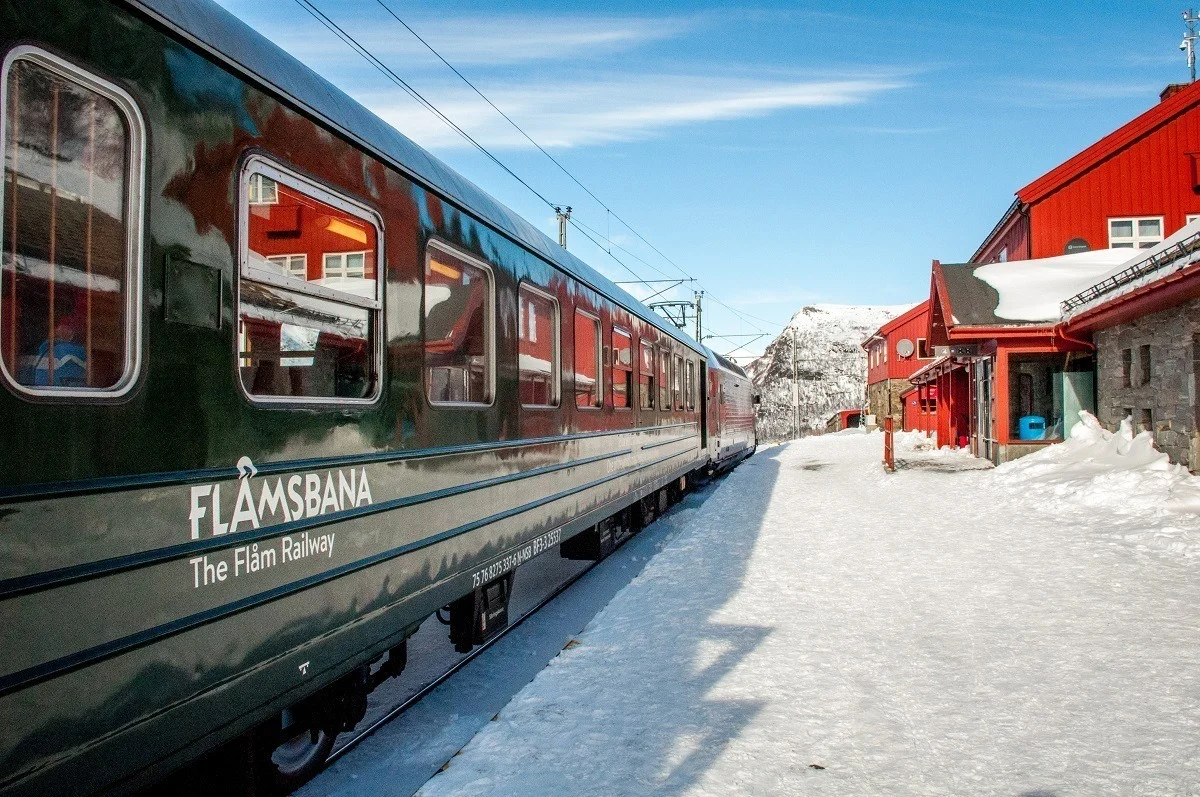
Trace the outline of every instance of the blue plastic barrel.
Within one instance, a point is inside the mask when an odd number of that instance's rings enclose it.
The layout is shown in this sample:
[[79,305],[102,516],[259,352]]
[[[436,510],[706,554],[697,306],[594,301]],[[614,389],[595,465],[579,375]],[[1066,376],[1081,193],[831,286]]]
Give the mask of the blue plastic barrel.
[[1044,438],[1046,430],[1046,421],[1044,417],[1033,415],[1019,417],[1018,428],[1018,438],[1021,440],[1039,440]]

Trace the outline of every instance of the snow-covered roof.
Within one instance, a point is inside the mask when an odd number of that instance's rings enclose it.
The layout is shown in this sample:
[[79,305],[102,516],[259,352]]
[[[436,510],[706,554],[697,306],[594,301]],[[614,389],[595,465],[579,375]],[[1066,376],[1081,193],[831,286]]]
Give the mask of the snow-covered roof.
[[1125,249],[1103,249],[1055,257],[981,264],[938,264],[947,296],[943,297],[950,311],[949,323],[953,326],[1011,326],[1056,324],[1060,319],[1060,303],[1111,273],[1129,260],[1131,252]]
[[1195,263],[1200,262],[1200,219],[1188,224],[1153,248],[1137,250],[1137,254],[1102,275],[1090,285],[1065,298],[1060,306],[1063,319],[1069,320],[1161,280]]

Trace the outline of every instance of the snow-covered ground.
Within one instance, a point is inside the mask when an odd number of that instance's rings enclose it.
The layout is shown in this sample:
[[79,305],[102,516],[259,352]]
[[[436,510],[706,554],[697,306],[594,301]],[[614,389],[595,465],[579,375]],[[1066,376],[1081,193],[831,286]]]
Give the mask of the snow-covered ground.
[[701,794],[1003,795],[1200,794],[1200,494],[1200,480],[1152,458],[1136,439],[1077,426],[1079,440],[1016,465],[981,471],[919,467],[883,473],[880,434],[827,435],[763,450],[732,473],[702,506],[673,514],[671,539],[638,576],[421,791],[422,795]]

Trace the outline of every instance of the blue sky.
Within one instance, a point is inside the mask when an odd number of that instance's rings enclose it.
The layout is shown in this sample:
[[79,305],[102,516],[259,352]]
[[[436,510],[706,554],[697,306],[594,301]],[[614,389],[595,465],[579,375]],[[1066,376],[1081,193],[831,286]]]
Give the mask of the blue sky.
[[[384,1],[617,213],[714,297],[752,318],[741,318],[714,301],[706,302],[706,328],[725,335],[773,332],[805,303],[894,304],[917,302],[927,295],[930,260],[966,260],[1010,203],[1015,190],[1154,104],[1166,83],[1187,80],[1179,5],[1163,2],[1069,4],[807,3],[732,5],[614,2],[440,2]],[[607,214],[372,0],[312,1],[554,203],[574,206],[576,218],[627,251],[612,251],[646,280],[678,275],[678,270]],[[557,235],[553,212],[318,24],[293,0],[220,0],[228,9],[547,232]],[[570,250],[614,279],[630,279],[620,265],[572,229]],[[749,339],[710,342],[721,352]],[[690,285],[673,296],[691,298]]]

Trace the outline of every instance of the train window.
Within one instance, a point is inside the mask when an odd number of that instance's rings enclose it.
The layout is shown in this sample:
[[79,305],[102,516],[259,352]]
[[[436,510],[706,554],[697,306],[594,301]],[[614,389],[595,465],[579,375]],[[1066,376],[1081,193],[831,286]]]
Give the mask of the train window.
[[552,297],[523,283],[519,289],[519,388],[522,405],[529,407],[556,407],[559,403],[559,311],[557,301]]
[[494,390],[494,313],[493,280],[490,268],[480,261],[457,252],[436,241],[430,241],[426,256],[424,304],[424,353],[427,396],[434,404],[491,404]]
[[633,405],[633,372],[634,366],[633,359],[632,338],[629,333],[614,328],[612,336],[612,382],[613,406],[619,409],[630,409]]
[[659,388],[659,407],[661,411],[670,411],[671,407],[670,386],[669,376],[671,356],[669,352],[660,349],[658,354],[659,362],[658,374]]
[[674,404],[676,410],[680,410],[684,409],[683,389],[683,382],[684,378],[683,369],[683,358],[677,354],[674,358],[673,383]]
[[601,341],[600,320],[576,309],[574,325],[574,365],[576,406],[581,408],[598,407],[602,404],[602,394],[600,381]]
[[695,387],[695,365],[693,361],[689,359],[686,363],[686,383],[685,387],[687,408],[690,412],[696,410]]
[[119,88],[33,47],[12,49],[4,65],[2,77],[6,102],[3,110],[4,184],[2,190],[3,224],[0,236],[0,366],[7,380],[22,393],[79,397],[123,394],[134,384],[140,361],[141,190],[144,164],[144,128],[135,103]]
[[640,406],[642,410],[653,409],[655,405],[655,375],[654,348],[645,341],[640,340],[641,354],[639,383],[640,395]]
[[[257,155],[244,166],[241,183],[242,258],[237,333],[239,368],[243,388],[255,400],[296,402],[333,401],[365,402],[375,399],[380,383],[379,323],[382,304],[379,296],[380,222],[371,210]],[[329,268],[334,261],[344,264],[342,268]]]

